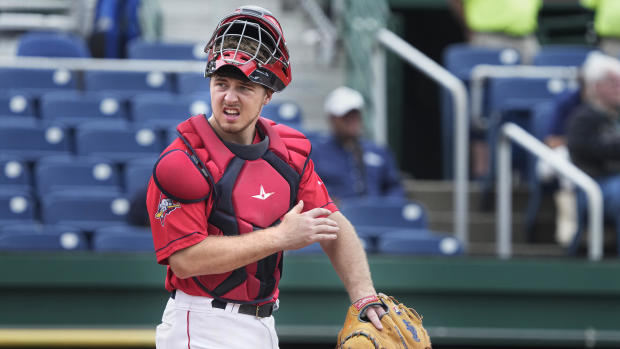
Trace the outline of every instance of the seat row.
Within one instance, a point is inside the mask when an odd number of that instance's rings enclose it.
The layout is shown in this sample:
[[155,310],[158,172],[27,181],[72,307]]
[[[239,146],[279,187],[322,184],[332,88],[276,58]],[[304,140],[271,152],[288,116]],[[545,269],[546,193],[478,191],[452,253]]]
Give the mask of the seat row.
[[[0,117],[5,116],[34,117],[43,120],[55,120],[71,126],[87,121],[100,120],[117,120],[122,119],[139,123],[150,123],[156,126],[164,126],[174,125],[192,115],[211,113],[210,98],[208,94],[201,94],[179,95],[164,92],[139,94],[131,97],[126,96],[119,92],[84,92],[72,90],[68,91],[55,91],[47,92],[37,97],[25,91],[13,90],[0,90]],[[279,123],[283,123],[298,128],[302,127],[302,111],[297,103],[286,101],[274,101],[263,108],[262,115]]]
[[14,224],[0,227],[0,251],[78,251],[91,250],[101,252],[154,252],[153,243],[150,228],[125,225],[120,225],[96,229],[91,235],[73,227],[64,225],[43,225],[35,223],[24,223],[22,224]]
[[0,188],[10,188],[28,191],[40,196],[56,191],[85,189],[83,190],[104,190],[110,192],[124,193],[130,196],[145,187],[151,175],[157,156],[153,156],[129,160],[121,163],[115,163],[105,158],[90,156],[59,155],[44,157],[32,163],[20,157],[0,154]]

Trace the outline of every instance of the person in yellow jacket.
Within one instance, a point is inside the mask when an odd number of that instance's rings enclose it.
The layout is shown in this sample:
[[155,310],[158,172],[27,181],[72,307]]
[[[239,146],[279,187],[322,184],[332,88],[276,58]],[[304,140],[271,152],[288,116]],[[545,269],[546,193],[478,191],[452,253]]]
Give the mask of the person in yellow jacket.
[[474,45],[490,47],[511,47],[520,52],[522,63],[530,63],[539,49],[539,44],[535,34],[538,27],[538,15],[542,5],[542,0],[451,0],[450,3],[453,10],[464,25],[468,42]]
[[620,57],[620,1],[616,0],[581,0],[581,5],[594,11],[594,28],[599,40],[599,47],[607,54],[616,58]]

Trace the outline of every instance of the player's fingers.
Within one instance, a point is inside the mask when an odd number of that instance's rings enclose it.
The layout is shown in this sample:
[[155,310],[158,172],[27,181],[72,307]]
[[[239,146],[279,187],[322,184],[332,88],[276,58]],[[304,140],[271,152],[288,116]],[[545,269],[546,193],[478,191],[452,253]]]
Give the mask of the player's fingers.
[[313,218],[316,218],[322,216],[327,216],[331,214],[332,213],[330,210],[323,208],[315,208],[313,209],[303,213]]
[[326,225],[338,227],[338,223],[335,221],[331,219],[327,218],[317,218],[314,222],[318,225]]
[[336,226],[326,225],[319,225],[314,227],[314,232],[321,234],[323,233],[327,233],[334,234],[338,233],[340,229]]
[[302,212],[304,204],[303,200],[300,200],[290,211],[298,214]]
[[366,311],[366,316],[370,321],[378,330],[382,330],[383,328],[382,324],[381,323],[379,314],[377,313],[377,309],[374,307],[369,307]]
[[316,234],[313,236],[314,240],[313,242],[318,242],[332,240],[336,240],[337,238],[337,234],[327,233],[322,233],[320,234]]

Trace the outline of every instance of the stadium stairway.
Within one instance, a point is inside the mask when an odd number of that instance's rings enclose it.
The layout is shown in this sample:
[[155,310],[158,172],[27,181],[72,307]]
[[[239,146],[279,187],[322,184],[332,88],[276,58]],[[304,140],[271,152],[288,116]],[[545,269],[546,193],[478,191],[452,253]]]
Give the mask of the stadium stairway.
[[[554,242],[554,232],[555,228],[553,202],[549,200],[542,203],[535,229],[535,242],[528,242],[524,226],[525,212],[528,195],[526,187],[516,185],[513,189],[513,214],[512,218],[513,246],[513,256],[543,257],[550,256],[562,256],[566,254],[564,250]],[[473,182],[470,184],[469,203],[469,234],[470,240],[469,251],[470,255],[495,255],[496,248],[495,193],[485,194],[479,183]],[[453,231],[454,214],[453,207],[453,183],[448,181],[420,180],[406,179],[405,184],[406,190],[410,198],[423,202],[426,206],[429,217],[429,227],[436,231],[449,232]],[[489,208],[483,208],[485,200]]]

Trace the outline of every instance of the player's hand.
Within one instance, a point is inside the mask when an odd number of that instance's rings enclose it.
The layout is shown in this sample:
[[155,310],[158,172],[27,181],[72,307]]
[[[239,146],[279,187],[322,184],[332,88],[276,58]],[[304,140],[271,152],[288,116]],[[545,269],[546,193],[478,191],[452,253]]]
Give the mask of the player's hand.
[[281,223],[274,228],[277,235],[278,243],[280,243],[283,250],[298,249],[319,241],[336,240],[339,227],[337,222],[329,218],[325,217],[331,214],[330,210],[323,208],[315,208],[306,212],[302,213],[304,203],[300,200],[283,218]]
[[367,311],[366,309],[365,315],[370,321],[378,330],[382,330],[384,328],[383,327],[380,320],[386,312],[385,311],[381,306],[377,305],[373,305],[373,306],[368,307]]

